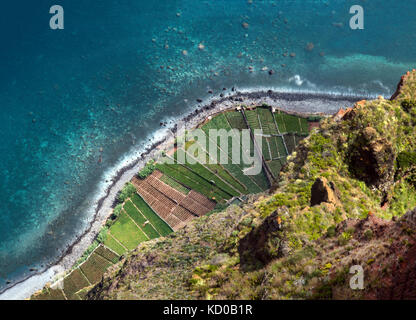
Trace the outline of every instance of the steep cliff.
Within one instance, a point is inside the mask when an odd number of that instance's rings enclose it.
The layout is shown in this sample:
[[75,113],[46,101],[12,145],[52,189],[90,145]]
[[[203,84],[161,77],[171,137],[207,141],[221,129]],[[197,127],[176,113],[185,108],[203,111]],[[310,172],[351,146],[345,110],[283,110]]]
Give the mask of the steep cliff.
[[[102,281],[87,294],[88,299],[317,299],[416,298],[415,278],[416,256],[415,246],[416,212],[412,211],[416,206],[416,71],[404,76],[392,100],[386,100],[381,97],[373,101],[361,101],[351,108],[323,121],[296,149],[281,172],[279,185],[269,193],[250,197],[247,201],[239,206],[231,206],[225,211],[196,219],[184,229],[165,238],[157,239],[143,244],[107,272]],[[350,289],[350,267],[358,265],[364,269],[364,290]]]

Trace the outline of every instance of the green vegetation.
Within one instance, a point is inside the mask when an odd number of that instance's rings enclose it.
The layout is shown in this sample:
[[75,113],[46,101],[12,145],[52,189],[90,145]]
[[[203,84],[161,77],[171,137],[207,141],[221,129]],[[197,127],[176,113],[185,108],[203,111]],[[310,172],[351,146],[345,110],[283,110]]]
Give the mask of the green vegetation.
[[75,263],[74,268],[78,266],[84,262],[86,261],[86,260],[90,255],[100,244],[100,242],[96,240],[94,240],[92,244],[87,248],[79,260]]
[[206,166],[213,172],[231,185],[237,190],[241,193],[247,193],[247,188],[239,181],[227,171],[226,172],[225,168],[218,164],[207,164]]
[[288,155],[288,151],[287,153],[286,150],[283,138],[279,136],[280,137],[275,137],[275,142],[278,147],[279,155],[280,157],[284,157]]
[[108,220],[106,222],[106,227],[108,228],[112,226],[121,213],[123,206],[120,202],[114,209],[112,214]]
[[266,108],[262,107],[256,109],[260,119],[262,129],[264,133],[270,135],[275,134],[279,134],[278,130],[275,125],[274,118],[272,113],[268,107]]
[[219,202],[223,202],[225,198],[226,199],[231,198],[231,195],[225,192],[201,176],[195,173],[186,167],[180,164],[167,164],[165,163],[161,164],[157,163],[157,169],[165,174],[169,176],[177,181],[181,181],[185,186],[189,188],[197,191],[205,196],[210,199],[214,199]]
[[100,281],[102,276],[107,269],[108,267],[112,265],[112,263],[99,255],[95,253],[93,253],[90,257],[85,263],[80,266],[80,269],[82,272],[86,277],[91,284],[92,284],[96,283]]
[[138,173],[138,177],[142,179],[144,179],[153,173],[156,168],[154,160],[150,160],[150,161],[146,163],[145,167]]
[[416,110],[416,101],[414,100],[406,99],[401,102],[401,107],[402,107],[404,111],[409,113]]
[[308,116],[307,119],[307,121],[312,122],[318,122],[322,120],[323,118],[320,116]]
[[178,191],[184,194],[188,194],[190,190],[179,183],[173,179],[166,175],[163,175],[160,180]]
[[245,193],[258,193],[262,191],[261,187],[256,184],[254,180],[253,182],[252,176],[245,175],[240,166],[229,164],[223,164],[224,168],[229,172],[237,179],[247,187],[247,192]]
[[137,226],[133,221],[127,214],[127,213],[123,211],[114,225],[111,227],[110,232],[113,236],[119,240],[121,244],[127,248],[127,249],[132,250],[137,247],[139,243],[148,240],[146,236]]
[[127,252],[127,249],[124,247],[118,242],[117,242],[111,234],[108,234],[104,243],[104,245],[111,249],[121,256],[122,255]]
[[114,264],[118,262],[120,258],[120,256],[114,252],[103,246],[99,246],[96,250],[95,253],[101,256],[109,261]]
[[244,111],[249,125],[252,130],[259,129],[261,129],[260,123],[258,118],[257,111],[255,110],[248,110]]
[[241,112],[237,111],[231,111],[229,112],[225,112],[225,115],[231,127],[234,128],[241,130],[243,129],[247,129],[247,127],[244,121],[244,119]]
[[128,182],[121,191],[118,196],[118,199],[119,203],[122,203],[132,196],[136,191],[136,189],[132,183]]
[[416,152],[411,152],[406,151],[399,153],[396,160],[399,167],[400,168],[404,170],[412,167],[416,167]]
[[273,160],[267,163],[267,164],[272,172],[275,176],[276,177],[278,177],[281,169],[282,168],[282,164],[280,160]]
[[152,239],[160,237],[160,235],[149,222],[138,210],[133,204],[131,201],[127,201],[124,206],[124,208],[129,216],[133,219],[140,228],[147,236],[150,239]]
[[156,228],[157,232],[163,236],[166,236],[173,232],[173,231],[166,222],[163,221],[146,203],[139,195],[135,194],[132,198],[132,201],[149,222]]
[[240,194],[236,191],[225,182],[219,178],[216,174],[210,171],[201,164],[199,163],[195,163],[197,164],[189,164],[185,166],[190,169],[194,172],[208,181],[213,184],[220,189],[225,192],[232,196],[237,196]]

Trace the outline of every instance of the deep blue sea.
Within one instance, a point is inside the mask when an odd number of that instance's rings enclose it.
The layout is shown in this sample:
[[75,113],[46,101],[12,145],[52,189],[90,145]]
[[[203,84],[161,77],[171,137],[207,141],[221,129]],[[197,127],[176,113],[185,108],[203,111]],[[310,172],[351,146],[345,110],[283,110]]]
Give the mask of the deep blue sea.
[[[416,66],[416,2],[391,0],[325,0],[282,0],[268,1],[252,0],[51,0],[3,0],[0,9],[0,250],[0,289],[5,287],[8,280],[13,281],[30,274],[30,268],[45,266],[59,256],[65,246],[85,229],[94,209],[94,203],[104,176],[132,151],[142,148],[162,120],[183,114],[193,108],[195,99],[206,97],[208,88],[218,93],[223,87],[237,86],[241,88],[260,87],[293,90],[323,91],[363,95],[392,95],[402,73]],[[49,8],[56,3],[64,7],[65,30],[50,30],[49,25]],[[365,30],[349,29],[349,8],[355,4],[363,5],[365,15]],[[271,77],[265,68],[276,71]],[[197,47],[203,43],[203,51]]]

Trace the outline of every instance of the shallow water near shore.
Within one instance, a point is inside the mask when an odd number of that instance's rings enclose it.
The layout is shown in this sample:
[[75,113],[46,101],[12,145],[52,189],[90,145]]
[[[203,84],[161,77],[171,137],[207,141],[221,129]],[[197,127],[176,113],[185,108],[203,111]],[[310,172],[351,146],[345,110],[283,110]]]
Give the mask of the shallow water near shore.
[[[95,213],[98,199],[103,196],[117,170],[141,155],[162,121],[177,118],[198,107],[196,99],[206,99],[221,94],[228,95],[233,85],[239,91],[268,89],[285,92],[320,92],[361,97],[391,96],[402,74],[416,65],[414,34],[416,23],[411,14],[416,8],[416,4],[405,4],[394,1],[373,1],[364,5],[366,16],[365,30],[353,31],[348,28],[350,1],[244,1],[141,1],[123,0],[116,3],[91,1],[60,1],[65,10],[65,30],[53,31],[48,28],[50,1],[43,0],[28,4],[22,1],[3,5],[0,26],[4,49],[0,51],[0,119],[1,123],[0,182],[2,186],[0,214],[0,291],[54,261],[65,252],[65,248],[87,229]],[[302,111],[314,111],[315,103],[303,104]],[[25,5],[23,18],[18,8]],[[155,140],[162,138],[160,130]]]

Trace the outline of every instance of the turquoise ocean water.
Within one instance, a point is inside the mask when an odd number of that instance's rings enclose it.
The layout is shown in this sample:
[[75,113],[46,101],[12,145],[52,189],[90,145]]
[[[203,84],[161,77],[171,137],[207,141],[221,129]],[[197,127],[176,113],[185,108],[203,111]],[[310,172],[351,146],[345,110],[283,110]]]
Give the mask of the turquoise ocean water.
[[[107,1],[89,0],[59,0],[65,11],[65,30],[49,30],[49,8],[57,2],[44,0],[30,1],[3,1],[0,16],[1,49],[0,54],[0,289],[6,287],[6,283],[31,274],[30,269],[43,267],[58,258],[68,244],[87,227],[88,220],[92,215],[104,174],[108,174],[132,152],[143,147],[162,120],[176,117],[194,108],[196,98],[206,98],[209,88],[218,94],[223,87],[251,88],[255,87],[274,88],[284,91],[315,91],[356,95],[391,95],[401,75],[416,65],[416,3],[411,1],[340,1],[282,0],[268,1],[252,0],[164,0],[152,1],[130,0]],[[356,3],[362,5],[365,11],[365,29],[352,31],[349,27],[349,8]],[[271,68],[276,72],[271,77],[268,72]]]

